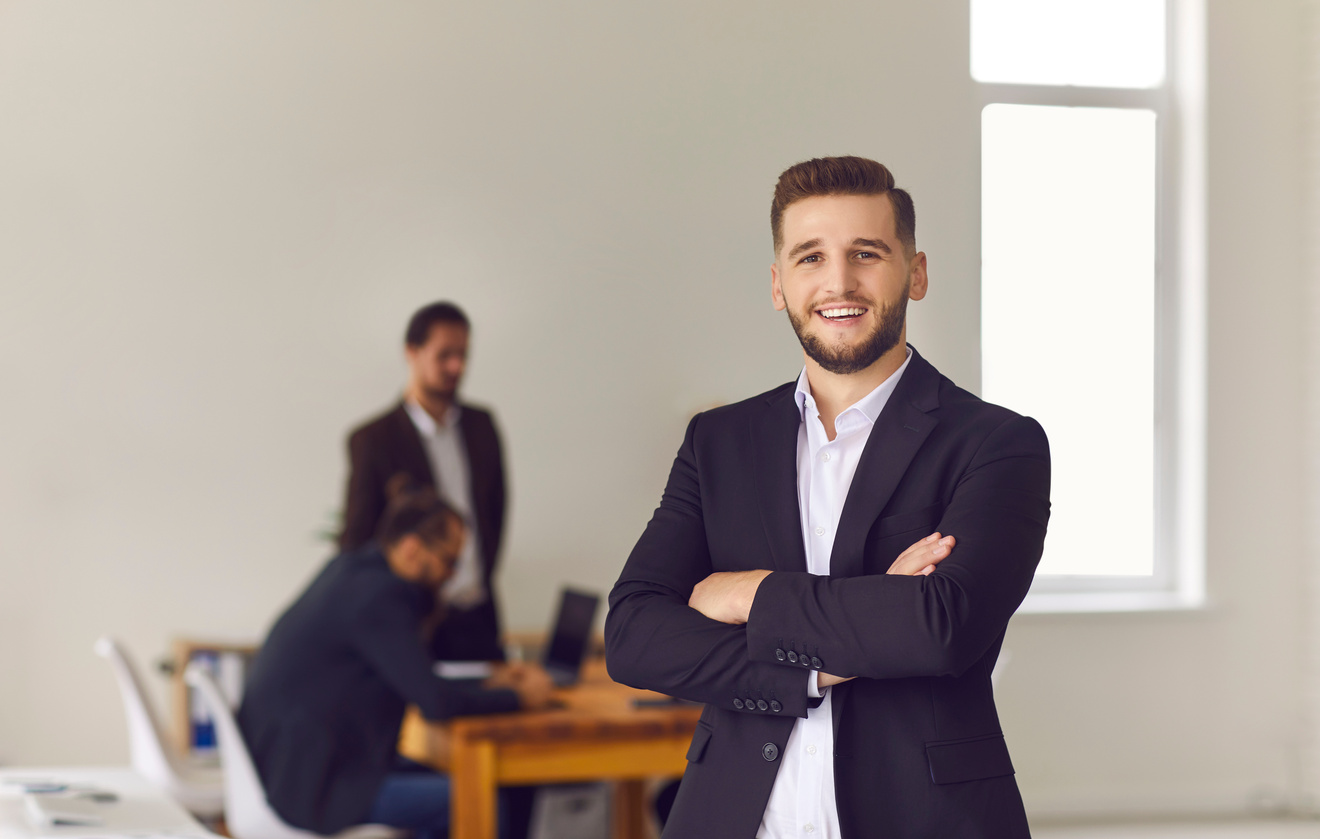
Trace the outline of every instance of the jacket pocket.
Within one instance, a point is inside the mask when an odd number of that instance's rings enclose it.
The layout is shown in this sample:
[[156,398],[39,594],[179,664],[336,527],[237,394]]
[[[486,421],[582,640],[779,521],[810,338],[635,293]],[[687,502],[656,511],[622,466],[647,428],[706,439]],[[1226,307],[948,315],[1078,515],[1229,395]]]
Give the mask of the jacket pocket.
[[704,755],[708,743],[713,733],[713,729],[705,722],[699,721],[685,758],[690,762],[700,762]]
[[924,531],[923,535],[928,535],[935,530],[943,511],[943,505],[937,503],[922,509],[905,513],[900,513],[878,519],[872,531],[873,538],[885,538],[895,535],[916,530]]
[[1002,733],[976,737],[927,743],[926,748],[932,781],[937,784],[950,784],[1015,774]]

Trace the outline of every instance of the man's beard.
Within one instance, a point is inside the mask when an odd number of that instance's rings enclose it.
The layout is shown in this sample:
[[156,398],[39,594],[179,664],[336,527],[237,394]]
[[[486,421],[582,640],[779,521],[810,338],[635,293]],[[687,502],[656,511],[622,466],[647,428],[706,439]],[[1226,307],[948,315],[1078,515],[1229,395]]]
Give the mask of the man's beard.
[[[806,354],[826,371],[838,375],[847,375],[866,369],[886,353],[897,345],[903,334],[908,296],[905,291],[895,304],[879,308],[879,321],[869,335],[859,344],[849,345],[841,343],[828,347],[818,336],[805,332],[805,321],[799,320],[790,307],[787,311],[792,326]],[[836,302],[862,304],[850,299]],[[809,312],[808,319],[814,316]]]

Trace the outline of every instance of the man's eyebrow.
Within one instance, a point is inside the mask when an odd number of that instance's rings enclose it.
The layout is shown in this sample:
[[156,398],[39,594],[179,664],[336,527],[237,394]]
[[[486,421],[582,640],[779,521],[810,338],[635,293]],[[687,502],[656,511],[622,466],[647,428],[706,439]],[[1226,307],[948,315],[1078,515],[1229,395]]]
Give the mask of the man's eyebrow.
[[821,243],[821,239],[812,239],[800,243],[793,247],[787,255],[787,259],[792,259],[801,253],[808,250],[818,247]]
[[890,246],[882,240],[858,238],[853,240],[853,245],[868,247],[881,251],[886,254],[891,254],[892,250]]

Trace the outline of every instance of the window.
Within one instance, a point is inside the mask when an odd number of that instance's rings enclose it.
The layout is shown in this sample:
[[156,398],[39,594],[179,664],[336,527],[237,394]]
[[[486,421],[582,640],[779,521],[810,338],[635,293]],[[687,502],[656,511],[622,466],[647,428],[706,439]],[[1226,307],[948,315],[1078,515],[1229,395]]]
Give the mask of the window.
[[971,0],[971,72],[982,92],[982,396],[1038,418],[1050,436],[1053,458],[1053,509],[1046,550],[1025,610],[1115,609],[1194,605],[1203,598],[1204,382],[1202,252],[1199,0],[1054,0]]

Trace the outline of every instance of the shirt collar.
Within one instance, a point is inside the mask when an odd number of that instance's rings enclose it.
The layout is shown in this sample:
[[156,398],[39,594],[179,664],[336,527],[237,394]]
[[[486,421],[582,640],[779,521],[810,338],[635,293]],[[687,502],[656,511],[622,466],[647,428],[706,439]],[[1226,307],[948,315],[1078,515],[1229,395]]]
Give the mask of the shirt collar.
[[438,424],[432,416],[413,399],[409,398],[404,401],[404,408],[420,434],[425,437],[433,437],[439,432],[441,428],[452,429],[457,426],[461,413],[461,407],[456,403],[451,403],[442,421]]
[[[895,372],[868,394],[840,413],[840,417],[851,411],[858,411],[869,423],[874,424],[893,392],[910,362],[913,352],[911,347],[907,345],[905,360]],[[808,416],[815,416],[818,412],[814,399],[811,394],[805,365],[798,378],[795,393],[795,398],[801,419],[805,422]]]

